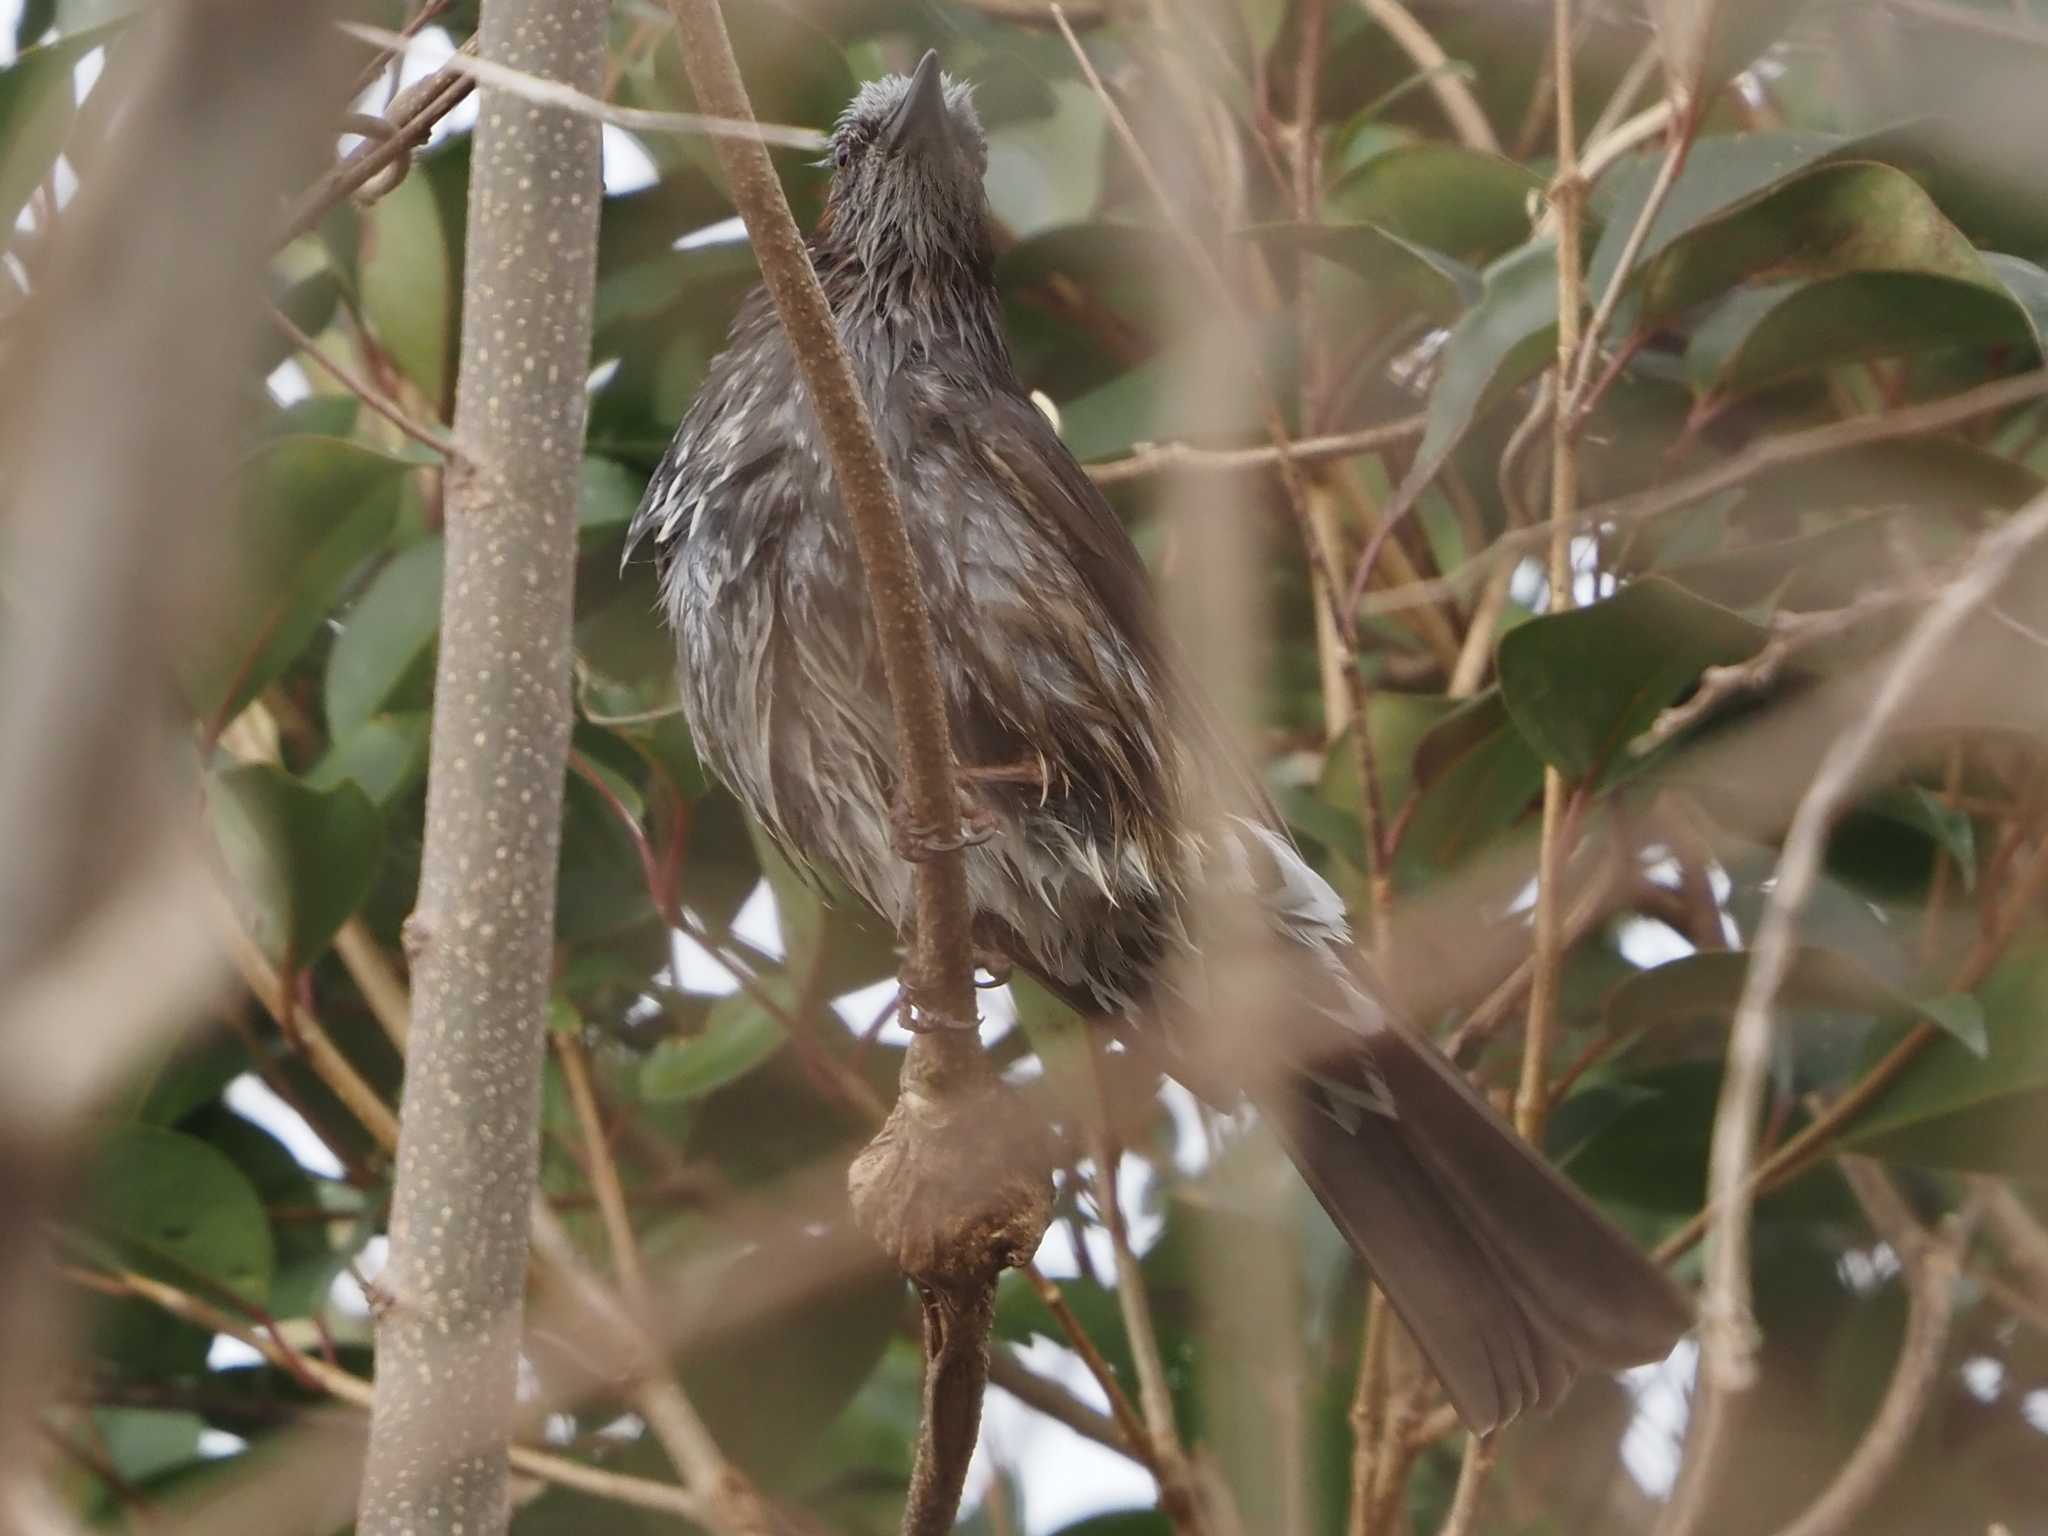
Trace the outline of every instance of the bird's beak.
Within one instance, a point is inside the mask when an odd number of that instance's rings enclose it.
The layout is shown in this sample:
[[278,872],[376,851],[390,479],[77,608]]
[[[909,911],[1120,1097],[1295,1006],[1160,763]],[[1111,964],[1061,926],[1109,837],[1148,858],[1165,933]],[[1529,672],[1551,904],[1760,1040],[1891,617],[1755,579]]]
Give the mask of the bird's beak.
[[891,152],[920,150],[946,142],[949,135],[949,122],[937,50],[928,50],[912,76],[908,92],[890,120],[885,133],[885,143]]

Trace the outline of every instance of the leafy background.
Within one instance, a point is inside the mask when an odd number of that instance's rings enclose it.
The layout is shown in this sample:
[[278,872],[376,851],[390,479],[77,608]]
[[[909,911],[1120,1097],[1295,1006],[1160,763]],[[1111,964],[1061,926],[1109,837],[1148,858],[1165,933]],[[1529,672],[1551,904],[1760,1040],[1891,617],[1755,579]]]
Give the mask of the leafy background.
[[[1725,1029],[1787,811],[1817,750],[1810,734],[1777,734],[1901,625],[1902,605],[1878,602],[1760,688],[1640,756],[1630,745],[1712,668],[1754,661],[1779,623],[1903,589],[2043,486],[2048,416],[2036,405],[1775,469],[1654,516],[1606,520],[1574,546],[1577,610],[1558,612],[1498,466],[1556,341],[1557,247],[1536,225],[1555,153],[1540,74],[1548,7],[1501,0],[1415,4],[1509,152],[1482,153],[1450,133],[1427,79],[1359,4],[1331,7],[1317,100],[1322,174],[1310,223],[1260,152],[1290,110],[1301,8],[1276,0],[1191,6],[1177,49],[1240,148],[1245,176],[1217,239],[1278,273],[1268,364],[1299,436],[1425,416],[1418,434],[1322,467],[1353,559],[1377,510],[1410,505],[1387,567],[1450,583],[1450,596],[1368,617],[1359,656],[1367,707],[1335,740],[1304,558],[1270,475],[1219,477],[1255,521],[1272,633],[1256,708],[1270,778],[1304,845],[1363,909],[1370,899],[1356,731],[1370,734],[1387,822],[1391,908],[1449,955],[1475,925],[1522,943],[1528,907],[1488,872],[1527,865],[1545,765],[1562,770],[1617,863],[1606,908],[1569,949],[1557,1067],[1580,1063],[1549,1128],[1549,1152],[1646,1244],[1671,1237],[1699,1208]],[[845,1224],[834,1204],[776,1203],[807,1170],[830,1187],[896,1079],[891,936],[790,876],[692,754],[645,565],[619,566],[625,522],[754,272],[704,141],[610,130],[581,522],[575,753],[566,809],[542,1184],[579,1239],[603,1251],[564,1057],[587,1058],[643,1247],[759,1308],[685,1347],[679,1367],[726,1449],[760,1485],[846,1533],[893,1529],[917,1415],[915,1313],[894,1277],[851,1263],[782,1301],[774,1281]],[[273,996],[236,998],[208,1034],[158,1061],[99,1127],[64,1246],[81,1273],[140,1273],[362,1374],[391,1164],[306,1053],[311,1024],[392,1104],[401,1063],[365,977],[394,973],[417,872],[441,560],[438,464],[282,336],[248,370],[249,434],[233,523],[240,581],[178,673],[222,876]],[[1700,77],[1716,86],[1680,178],[1624,284],[1611,335],[1628,353],[1585,429],[1585,501],[1607,504],[1728,459],[1761,437],[1933,399],[2042,366],[2048,317],[2048,207],[2037,168],[2046,20],[1996,0],[1937,5],[1732,5]],[[1962,725],[1929,725],[1836,831],[1785,1004],[1769,1121],[1781,1140],[1917,1025],[1935,1038],[1846,1129],[1931,1217],[1980,1176],[2004,1180],[2038,1215],[2048,1092],[2048,956],[2037,889],[2044,814],[2037,584],[2022,584]],[[1062,40],[987,3],[760,0],[729,12],[761,117],[823,127],[862,80],[937,48],[978,86],[1003,247],[997,269],[1020,370],[1091,464],[1216,431],[1176,412],[1177,339],[1157,274],[1180,259]],[[1187,1437],[1218,1461],[1255,1529],[1344,1530],[1364,1291],[1352,1261],[1300,1189],[1271,1179],[1257,1130],[1215,1122],[1176,1089],[1112,1082],[1146,1112],[1118,1173]],[[1903,1326],[1899,1268],[1821,1159],[1761,1202],[1755,1264],[1766,1371],[1725,1529],[1766,1529],[1809,1497],[1868,1421]],[[50,1411],[65,1487],[83,1514],[115,1526],[170,1492],[231,1475],[320,1396],[255,1350],[140,1298],[81,1287],[76,1394]],[[421,422],[445,421],[452,396],[468,155],[467,108],[445,121],[410,176],[280,251],[272,296],[300,329]],[[2048,1529],[2048,1304],[1979,1244],[1926,1422],[1869,1531]],[[1581,1388],[1561,1415],[1510,1434],[1488,1530],[1644,1530],[1676,1467],[1693,1367],[1685,1345],[1665,1366]],[[66,138],[91,124],[101,64],[123,46],[116,0],[24,0],[0,86],[0,318],[33,289],[39,239],[70,193]],[[1167,1528],[1145,1473],[996,1393],[966,1528],[1133,1535]],[[1131,1364],[1085,1149],[1076,1145],[1042,1267],[1125,1380]],[[1223,1368],[1212,1272],[1249,1249],[1285,1252],[1287,1372]],[[609,95],[629,107],[689,106],[665,12],[625,0],[614,7]],[[1661,158],[1654,138],[1595,182],[1587,284],[1605,292]],[[547,1420],[545,1439],[574,1457],[659,1475],[640,1425],[603,1392]],[[1061,1326],[1013,1275],[998,1320],[1003,1349],[1102,1407]],[[1654,39],[1639,6],[1590,6],[1575,91],[1597,109]],[[1162,46],[1142,8],[1076,6],[1090,53],[1136,102]],[[1040,1081],[1063,1023],[1047,999],[992,993],[986,1038],[1013,1075]],[[657,1517],[538,1484],[522,1489],[518,1531],[628,1529]],[[1398,1518],[1433,1527],[1450,1497],[1458,1439],[1423,1453]],[[1175,532],[1140,475],[1110,487],[1148,558],[1166,565]],[[1467,1061],[1486,1084],[1511,1084],[1520,1047],[1511,1019],[1471,1032]],[[414,80],[474,28],[473,4],[440,11],[403,67]],[[1426,1023],[1459,1030],[1496,977],[1443,982]],[[820,175],[794,151],[779,160],[800,220],[816,215]],[[1453,696],[1456,657],[1476,625],[1483,669]],[[2031,50],[1969,23],[2031,28]]]

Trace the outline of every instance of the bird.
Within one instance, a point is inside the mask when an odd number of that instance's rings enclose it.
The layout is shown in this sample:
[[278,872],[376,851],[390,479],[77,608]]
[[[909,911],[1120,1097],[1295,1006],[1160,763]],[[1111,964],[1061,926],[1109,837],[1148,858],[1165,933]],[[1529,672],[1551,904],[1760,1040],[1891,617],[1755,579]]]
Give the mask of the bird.
[[[798,866],[834,875],[901,932],[912,914],[912,859],[962,847],[978,945],[1094,1017],[1141,1033],[1185,974],[1197,902],[1216,891],[1242,902],[1289,962],[1284,1024],[1232,1051],[1252,1102],[1416,1340],[1468,1427],[1484,1433],[1557,1401],[1579,1373],[1661,1360],[1693,1321],[1685,1294],[1507,1124],[1422,1034],[1392,1014],[1356,960],[1342,900],[1310,864],[1229,744],[1165,630],[1140,557],[1119,519],[1016,376],[996,287],[985,137],[972,97],[928,52],[913,72],[864,83],[829,133],[829,191],[808,248],[895,482],[926,601],[967,812],[957,830],[914,827],[903,812],[889,696],[853,536],[795,357],[763,290],[746,298],[629,526],[626,558],[651,545],[662,613],[675,636],[683,708],[700,757]],[[1158,1059],[1214,1103],[1234,1090],[1167,1040]],[[1218,814],[1190,831],[1197,796]]]

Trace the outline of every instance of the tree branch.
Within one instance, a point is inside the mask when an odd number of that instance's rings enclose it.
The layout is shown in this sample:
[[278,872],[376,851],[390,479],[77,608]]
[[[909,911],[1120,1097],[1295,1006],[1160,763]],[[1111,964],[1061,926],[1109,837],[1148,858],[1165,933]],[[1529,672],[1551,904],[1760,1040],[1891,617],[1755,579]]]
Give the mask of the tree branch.
[[[447,475],[446,558],[420,895],[405,928],[415,984],[386,1284],[394,1300],[378,1316],[376,1393],[359,1524],[365,1536],[489,1536],[507,1521],[507,1469],[537,1161],[539,1085],[552,951],[561,809],[570,726],[571,601],[600,195],[598,126],[589,120],[486,90],[475,134],[454,439],[459,456]],[[590,90],[602,80],[608,8],[598,0],[485,0],[479,54]]]

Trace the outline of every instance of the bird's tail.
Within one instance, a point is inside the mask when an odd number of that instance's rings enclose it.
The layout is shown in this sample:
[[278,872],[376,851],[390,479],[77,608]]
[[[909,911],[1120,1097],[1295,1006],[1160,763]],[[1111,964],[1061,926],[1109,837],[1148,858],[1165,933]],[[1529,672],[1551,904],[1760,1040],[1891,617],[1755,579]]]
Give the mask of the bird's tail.
[[1691,1323],[1691,1305],[1666,1276],[1504,1122],[1429,1043],[1382,1023],[1342,1058],[1320,1053],[1314,1067],[1267,1086],[1264,1107],[1309,1186],[1369,1269],[1431,1363],[1467,1425],[1483,1433],[1528,1409],[1554,1403],[1582,1368],[1614,1370],[1662,1358]]

